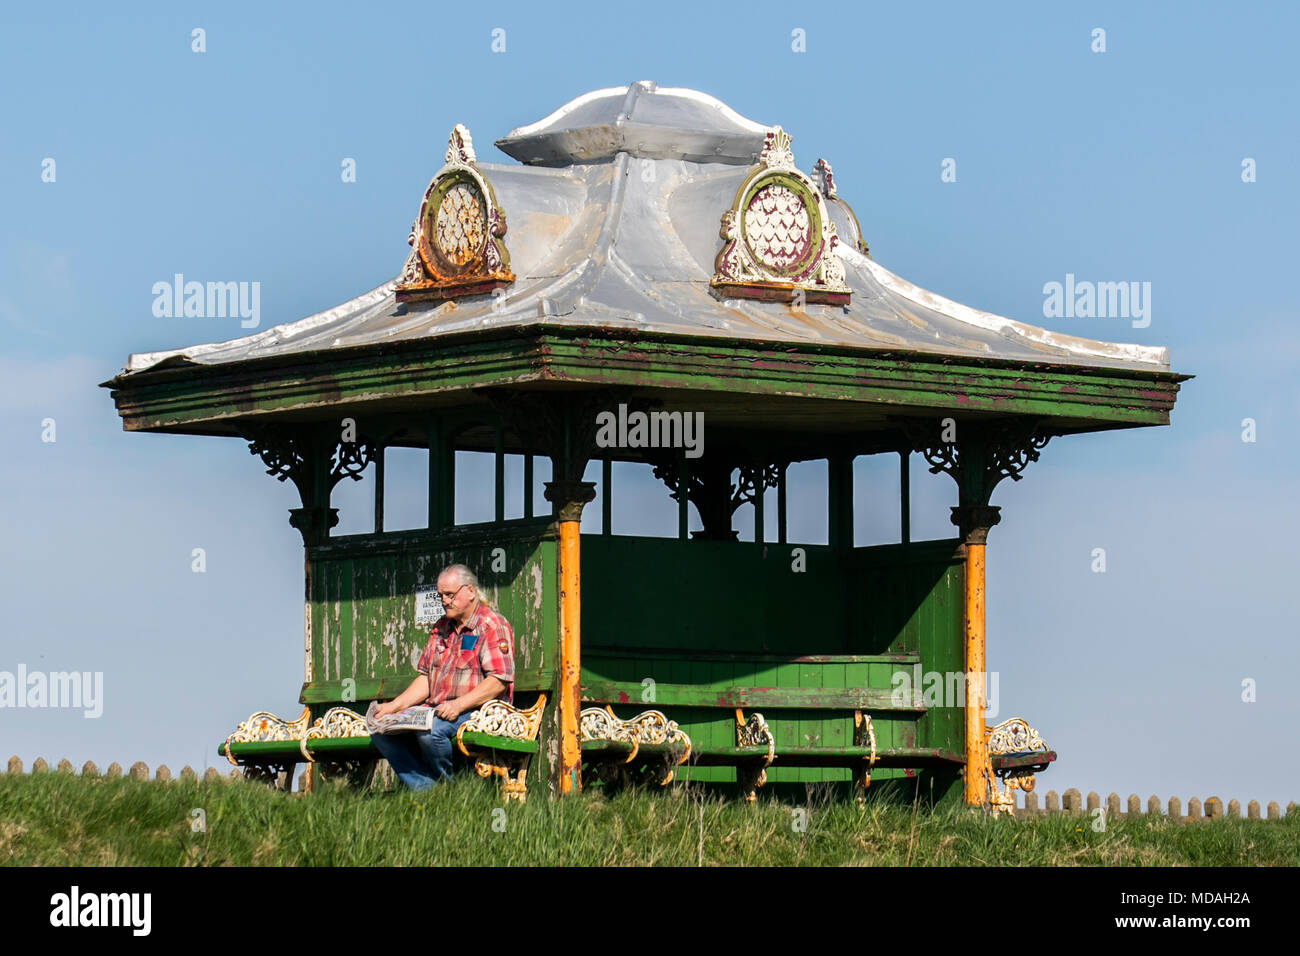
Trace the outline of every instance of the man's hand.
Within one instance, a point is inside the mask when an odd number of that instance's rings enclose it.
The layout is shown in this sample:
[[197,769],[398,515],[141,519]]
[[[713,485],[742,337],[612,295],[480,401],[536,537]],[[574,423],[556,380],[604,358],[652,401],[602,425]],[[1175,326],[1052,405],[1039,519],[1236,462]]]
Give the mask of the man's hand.
[[377,719],[396,713],[403,708],[397,706],[397,700],[380,704],[373,715]]
[[446,700],[436,706],[434,711],[436,716],[446,721],[453,721],[463,712],[463,708],[459,705],[458,700]]

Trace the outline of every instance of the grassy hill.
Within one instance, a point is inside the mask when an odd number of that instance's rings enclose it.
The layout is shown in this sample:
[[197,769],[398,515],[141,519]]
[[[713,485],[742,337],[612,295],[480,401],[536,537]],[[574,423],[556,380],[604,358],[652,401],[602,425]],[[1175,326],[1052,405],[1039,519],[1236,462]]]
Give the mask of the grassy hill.
[[106,780],[50,773],[0,776],[0,862],[10,865],[514,865],[988,865],[1113,866],[1136,865],[1300,866],[1300,814],[1278,822],[1225,819],[1185,825],[1144,818],[1110,820],[1104,832],[1094,832],[1091,819],[1064,814],[1015,820],[985,818],[981,811],[949,806],[930,810],[875,800],[864,809],[816,790],[798,805],[762,798],[752,807],[681,785],[659,792],[630,791],[608,797],[593,791],[562,801],[535,794],[525,806],[501,804],[492,785],[468,774],[430,792],[355,793],[332,789],[306,796],[278,793],[248,782],[164,783],[126,779]]

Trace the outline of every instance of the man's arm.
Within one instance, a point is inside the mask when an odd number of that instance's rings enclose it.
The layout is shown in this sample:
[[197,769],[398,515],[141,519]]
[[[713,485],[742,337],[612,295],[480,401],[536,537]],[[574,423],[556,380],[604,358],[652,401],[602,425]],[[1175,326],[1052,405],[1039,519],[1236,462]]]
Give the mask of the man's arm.
[[375,716],[380,717],[395,713],[409,707],[424,703],[428,699],[429,689],[428,677],[424,674],[418,674],[408,688],[390,702],[380,705],[376,712]]
[[455,720],[460,714],[473,709],[485,702],[496,697],[506,689],[506,685],[495,676],[489,675],[473,690],[469,693],[453,700],[444,701],[435,708],[435,714],[445,720]]

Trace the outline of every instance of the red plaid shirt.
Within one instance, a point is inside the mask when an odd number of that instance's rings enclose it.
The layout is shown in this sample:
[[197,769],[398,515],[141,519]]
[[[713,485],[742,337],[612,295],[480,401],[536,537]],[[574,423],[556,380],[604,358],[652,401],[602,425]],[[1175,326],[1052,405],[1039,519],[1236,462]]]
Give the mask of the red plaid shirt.
[[470,694],[487,676],[494,676],[504,684],[506,689],[497,697],[513,704],[514,661],[513,634],[510,624],[500,615],[480,601],[473,615],[463,624],[457,625],[445,615],[432,628],[428,644],[417,663],[417,671],[429,678],[430,692],[426,703],[429,707]]

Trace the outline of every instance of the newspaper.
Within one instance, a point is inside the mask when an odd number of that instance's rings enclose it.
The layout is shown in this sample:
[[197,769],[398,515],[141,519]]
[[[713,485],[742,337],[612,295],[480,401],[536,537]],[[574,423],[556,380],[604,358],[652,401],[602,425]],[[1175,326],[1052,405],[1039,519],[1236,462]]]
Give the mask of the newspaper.
[[432,729],[434,714],[434,708],[422,705],[410,707],[395,713],[376,718],[375,713],[379,706],[379,701],[372,701],[365,716],[367,730],[370,735],[385,734],[421,730],[427,731]]

